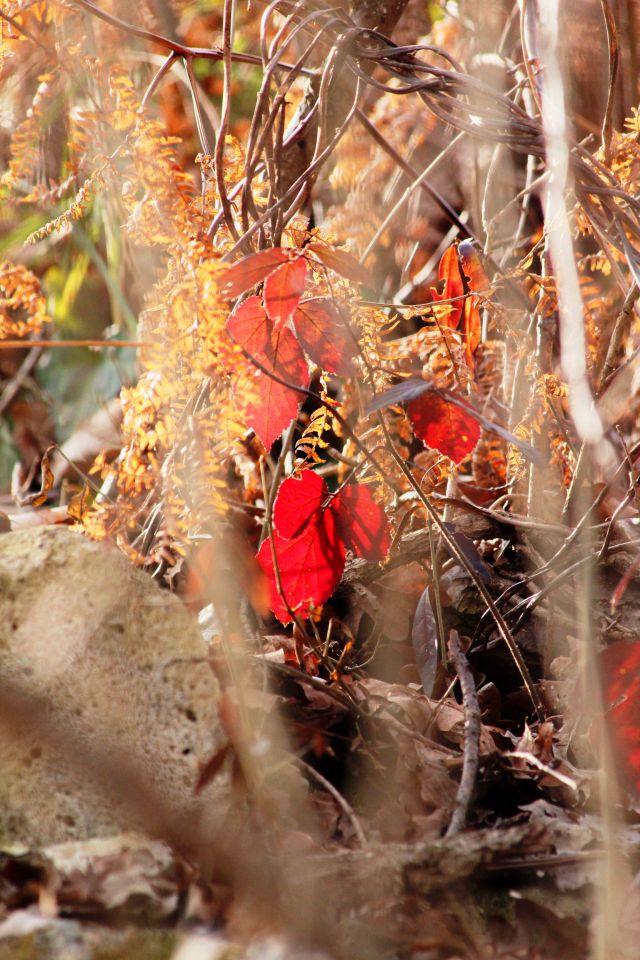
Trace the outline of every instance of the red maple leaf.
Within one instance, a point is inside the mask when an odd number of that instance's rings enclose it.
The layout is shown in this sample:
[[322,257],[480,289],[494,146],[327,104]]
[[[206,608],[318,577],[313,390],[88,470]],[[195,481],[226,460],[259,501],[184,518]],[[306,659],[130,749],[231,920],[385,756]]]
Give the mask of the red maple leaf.
[[300,303],[294,313],[293,320],[298,338],[305,352],[311,361],[327,372],[348,376],[353,372],[350,358],[354,350],[354,344],[336,306],[327,298],[313,298]]
[[472,451],[476,445],[480,436],[480,425],[473,413],[460,408],[434,392],[428,392],[408,403],[407,410],[415,435],[429,447],[437,450],[459,465]]

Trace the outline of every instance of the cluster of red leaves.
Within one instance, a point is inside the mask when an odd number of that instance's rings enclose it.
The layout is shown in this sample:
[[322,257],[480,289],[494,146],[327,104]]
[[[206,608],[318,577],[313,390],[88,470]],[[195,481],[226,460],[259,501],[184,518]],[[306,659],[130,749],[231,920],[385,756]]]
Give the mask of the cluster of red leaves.
[[[301,396],[310,379],[307,360],[328,373],[348,376],[352,370],[349,358],[354,346],[348,327],[335,303],[329,297],[318,297],[302,300],[308,272],[308,260],[303,252],[276,247],[250,256],[231,267],[226,277],[225,293],[232,299],[264,280],[262,297],[252,296],[240,304],[230,316],[226,329],[232,338],[243,350],[254,370],[253,390],[243,392],[239,385],[247,382],[239,379],[235,394],[248,426],[252,427],[268,450],[297,414]],[[353,273],[358,264],[345,254],[329,251],[332,269]],[[320,247],[318,252],[325,253],[327,248]]]
[[[338,305],[330,297],[303,298],[310,266],[330,269],[355,282],[367,281],[359,264],[347,254],[313,242],[301,251],[278,247],[252,254],[231,266],[224,277],[225,296],[234,299],[262,283],[262,294],[249,296],[234,309],[226,324],[227,333],[242,350],[248,363],[239,373],[233,390],[241,413],[267,450],[297,416],[300,402],[310,381],[309,362],[327,373],[348,376],[353,372],[350,358],[356,343]],[[323,479],[309,470],[299,479],[289,478],[282,483],[274,507],[272,537],[263,543],[257,558],[268,579],[272,610],[285,623],[295,614],[305,619],[331,596],[342,576],[347,550],[371,560],[384,560],[390,541],[383,509],[375,503],[368,488],[358,485],[344,487],[338,495],[331,496]],[[441,392],[430,392],[408,400],[407,412],[416,437],[459,464],[470,454],[480,437],[480,424],[471,407],[454,403]],[[473,250],[459,261],[457,245],[446,251],[438,267],[442,290],[431,289],[440,324],[461,332],[471,371],[474,353],[480,341],[480,321],[477,298],[469,295]]]
[[[474,355],[481,340],[481,322],[477,297],[471,294],[475,290],[486,289],[488,281],[473,245],[468,240],[460,244],[452,244],[444,253],[439,263],[438,276],[440,289],[430,287],[434,309],[433,313],[439,326],[454,330],[461,335],[470,373],[474,372]],[[437,450],[459,465],[473,451],[480,437],[480,420],[470,407],[463,408],[434,390],[416,390],[408,383],[407,388],[407,413],[415,436],[428,447]],[[411,400],[412,393],[417,395]]]
[[312,470],[305,470],[300,478],[288,477],[281,485],[274,505],[272,537],[265,540],[258,553],[258,562],[268,578],[272,610],[283,623],[291,621],[294,613],[301,618],[306,618],[329,598],[340,581],[344,568],[347,550],[351,550],[355,556],[374,561],[384,560],[390,545],[389,529],[383,509],[373,498],[370,487],[359,484],[345,486],[336,494],[330,494],[324,479]]

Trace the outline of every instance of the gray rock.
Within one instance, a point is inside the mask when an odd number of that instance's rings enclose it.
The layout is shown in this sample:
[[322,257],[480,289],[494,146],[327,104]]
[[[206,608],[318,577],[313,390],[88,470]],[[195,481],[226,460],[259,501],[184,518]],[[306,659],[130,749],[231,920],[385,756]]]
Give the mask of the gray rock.
[[50,726],[39,719],[24,732],[19,722],[0,723],[0,844],[40,845],[103,836],[142,826],[140,804],[128,802],[126,774],[114,793],[109,782],[121,762],[168,805],[187,818],[210,814],[223,787],[219,777],[196,798],[193,792],[200,764],[215,752],[223,738],[217,714],[217,684],[204,658],[207,652],[197,624],[177,598],[161,590],[147,575],[135,570],[117,549],[96,543],[65,527],[42,527],[0,535],[0,683],[17,685],[52,718]]

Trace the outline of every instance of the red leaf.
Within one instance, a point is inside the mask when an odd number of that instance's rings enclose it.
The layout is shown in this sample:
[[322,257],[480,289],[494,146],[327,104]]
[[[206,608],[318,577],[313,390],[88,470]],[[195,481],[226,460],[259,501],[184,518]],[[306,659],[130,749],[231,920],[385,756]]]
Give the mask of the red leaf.
[[382,506],[375,501],[369,487],[362,484],[345,486],[331,504],[338,520],[338,529],[347,546],[357,556],[373,561],[382,561],[386,556],[390,546],[390,536],[387,520]]
[[299,399],[295,393],[289,389],[280,385],[261,372],[257,376],[258,397],[249,400],[243,409],[247,425],[253,429],[268,451],[274,443],[297,415],[299,407]]
[[228,319],[226,328],[232,339],[252,355],[263,354],[267,351],[270,337],[270,324],[259,297],[252,296],[239,305],[232,313]]
[[[318,511],[299,536],[292,539],[285,539],[274,531],[273,539],[282,590],[289,606],[299,617],[307,619],[313,607],[321,606],[331,595],[340,581],[344,569],[345,555],[344,544],[337,534],[335,516],[331,510]],[[268,578],[272,610],[282,623],[290,622],[292,618],[279,592],[274,567],[271,541],[266,539],[258,552],[258,561]]]
[[302,395],[270,377],[270,373],[297,386],[307,386],[309,378],[308,368],[301,348],[292,332],[287,329],[275,332],[258,297],[252,296],[245,301],[230,315],[226,329],[233,338],[258,364],[252,364],[250,357],[240,372],[234,386],[234,395],[248,425],[253,428],[267,449],[297,415]]
[[311,361],[327,372],[348,376],[353,372],[351,359],[354,349],[354,344],[342,319],[339,312],[329,298],[313,298],[300,303],[294,314],[293,321],[299,341]]
[[481,340],[481,320],[476,297],[468,296],[464,302],[464,306],[462,322],[460,328],[465,339],[466,357],[469,366],[473,368],[473,357]]
[[287,328],[277,332],[273,332],[265,354],[256,352],[254,356],[265,370],[256,369],[255,374],[248,383],[245,377],[240,382],[247,392],[245,397],[237,387],[234,392],[248,424],[253,428],[267,450],[297,415],[302,395],[270,377],[272,371],[276,376],[297,386],[307,386],[309,379],[309,371],[302,351],[293,333]]
[[308,269],[306,261],[302,258],[298,257],[287,262],[278,267],[265,281],[263,294],[265,307],[267,313],[277,329],[288,322],[297,306],[303,293]]
[[627,788],[640,795],[640,643],[619,641],[605,648],[601,655],[602,672],[605,706],[608,710],[607,721],[622,779]]
[[225,297],[233,299],[260,282],[277,268],[281,264],[289,260],[291,256],[291,252],[282,248],[277,247],[249,255],[232,265],[226,273],[222,281]]
[[273,523],[278,532],[283,538],[290,539],[300,534],[302,528],[312,520],[314,513],[320,509],[323,503],[328,497],[328,489],[324,480],[320,475],[312,470],[308,469],[303,472],[300,478],[288,477],[280,485],[273,509]]
[[477,298],[469,295],[468,290],[486,289],[489,284],[473,242],[464,241],[458,245],[452,244],[445,252],[439,264],[439,279],[445,283],[441,294],[431,287],[434,301],[452,300],[450,313],[438,318],[447,326],[460,330],[464,337],[467,361],[471,367],[473,363],[473,356],[481,340],[481,323]]
[[373,286],[371,275],[361,263],[347,251],[333,249],[317,242],[311,242],[305,248],[305,252],[311,252],[328,268],[351,281],[369,286]]
[[367,404],[364,412],[368,415],[387,406],[415,401],[415,409],[419,410],[418,398],[422,398],[425,403],[427,394],[440,397],[443,402],[459,407],[465,415],[473,418],[484,428],[493,432],[515,446],[532,462],[542,465],[544,459],[531,445],[473,408],[469,400],[445,388],[435,386],[428,381],[417,377],[411,377],[386,389]]
[[415,435],[429,447],[437,450],[458,464],[468,456],[477,444],[480,434],[480,426],[473,414],[458,407],[433,392],[429,392],[418,398],[411,401],[407,406],[407,413],[411,422]]
[[460,242],[458,249],[459,262],[467,282],[468,289],[472,292],[476,292],[487,293],[490,286],[488,278],[479,255],[475,241],[468,239]]
[[432,291],[435,300],[452,300],[449,313],[440,320],[453,329],[457,329],[464,306],[463,298],[465,293],[464,284],[458,260],[456,245],[452,244],[445,252],[440,261],[438,273],[439,280],[444,281],[442,293],[438,294],[432,287]]

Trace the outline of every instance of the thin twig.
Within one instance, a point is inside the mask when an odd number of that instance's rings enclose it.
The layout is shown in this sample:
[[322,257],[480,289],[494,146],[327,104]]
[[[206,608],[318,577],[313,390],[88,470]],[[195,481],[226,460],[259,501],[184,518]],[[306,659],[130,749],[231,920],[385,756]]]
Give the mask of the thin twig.
[[[224,54],[222,49],[216,47],[206,48],[188,46],[151,31],[137,27],[101,9],[88,0],[72,0],[94,16],[127,33],[138,37],[173,52],[174,55],[187,59],[191,58],[206,59],[217,61],[223,60]],[[253,65],[262,66],[262,59],[256,55],[234,52],[232,56],[234,61]],[[291,64],[284,63],[277,63],[280,68],[288,70],[292,68]],[[313,71],[302,71],[309,75],[313,75]]]
[[603,367],[599,385],[598,396],[602,394],[616,370],[618,354],[629,327],[636,303],[640,294],[640,288],[634,283],[628,292],[621,309],[616,319],[609,343]]
[[298,762],[301,766],[306,774],[317,781],[331,796],[336,802],[351,824],[360,845],[363,848],[367,846],[367,839],[360,821],[353,809],[342,795],[322,774],[309,764],[300,758],[298,758]]
[[[196,129],[202,150],[205,155],[211,156],[211,148],[206,130],[204,124],[195,75],[193,69],[192,58],[187,58],[185,62],[187,75],[192,101]],[[203,178],[204,176],[204,166],[203,168]]]
[[[32,371],[37,364],[43,349],[38,345],[34,345],[31,341],[16,341],[24,347],[30,347],[29,352],[23,361],[20,367],[0,395],[0,417],[13,400],[25,381],[30,375]],[[0,348],[4,348],[4,342],[0,340]]]
[[223,16],[223,52],[224,82],[218,134],[215,150],[215,175],[218,194],[226,225],[234,241],[238,241],[239,235],[235,225],[232,208],[228,196],[224,176],[224,155],[231,108],[232,58],[232,50],[235,14],[235,0],[225,0]]
[[39,348],[74,348],[79,347],[96,348],[111,347],[135,349],[150,345],[144,341],[134,340],[75,339],[63,340],[30,340],[10,339],[0,340],[0,349],[14,349]]
[[454,811],[445,836],[449,837],[463,830],[466,824],[475,786],[479,764],[479,754],[481,723],[481,714],[474,677],[460,643],[457,631],[451,630],[449,640],[449,652],[461,685],[465,718],[463,763],[461,779],[457,793]]
[[611,161],[611,144],[613,132],[613,111],[615,103],[615,88],[619,63],[619,53],[617,31],[614,17],[608,0],[600,0],[605,21],[609,53],[609,80],[606,110],[602,126],[602,146],[605,164],[610,167]]

